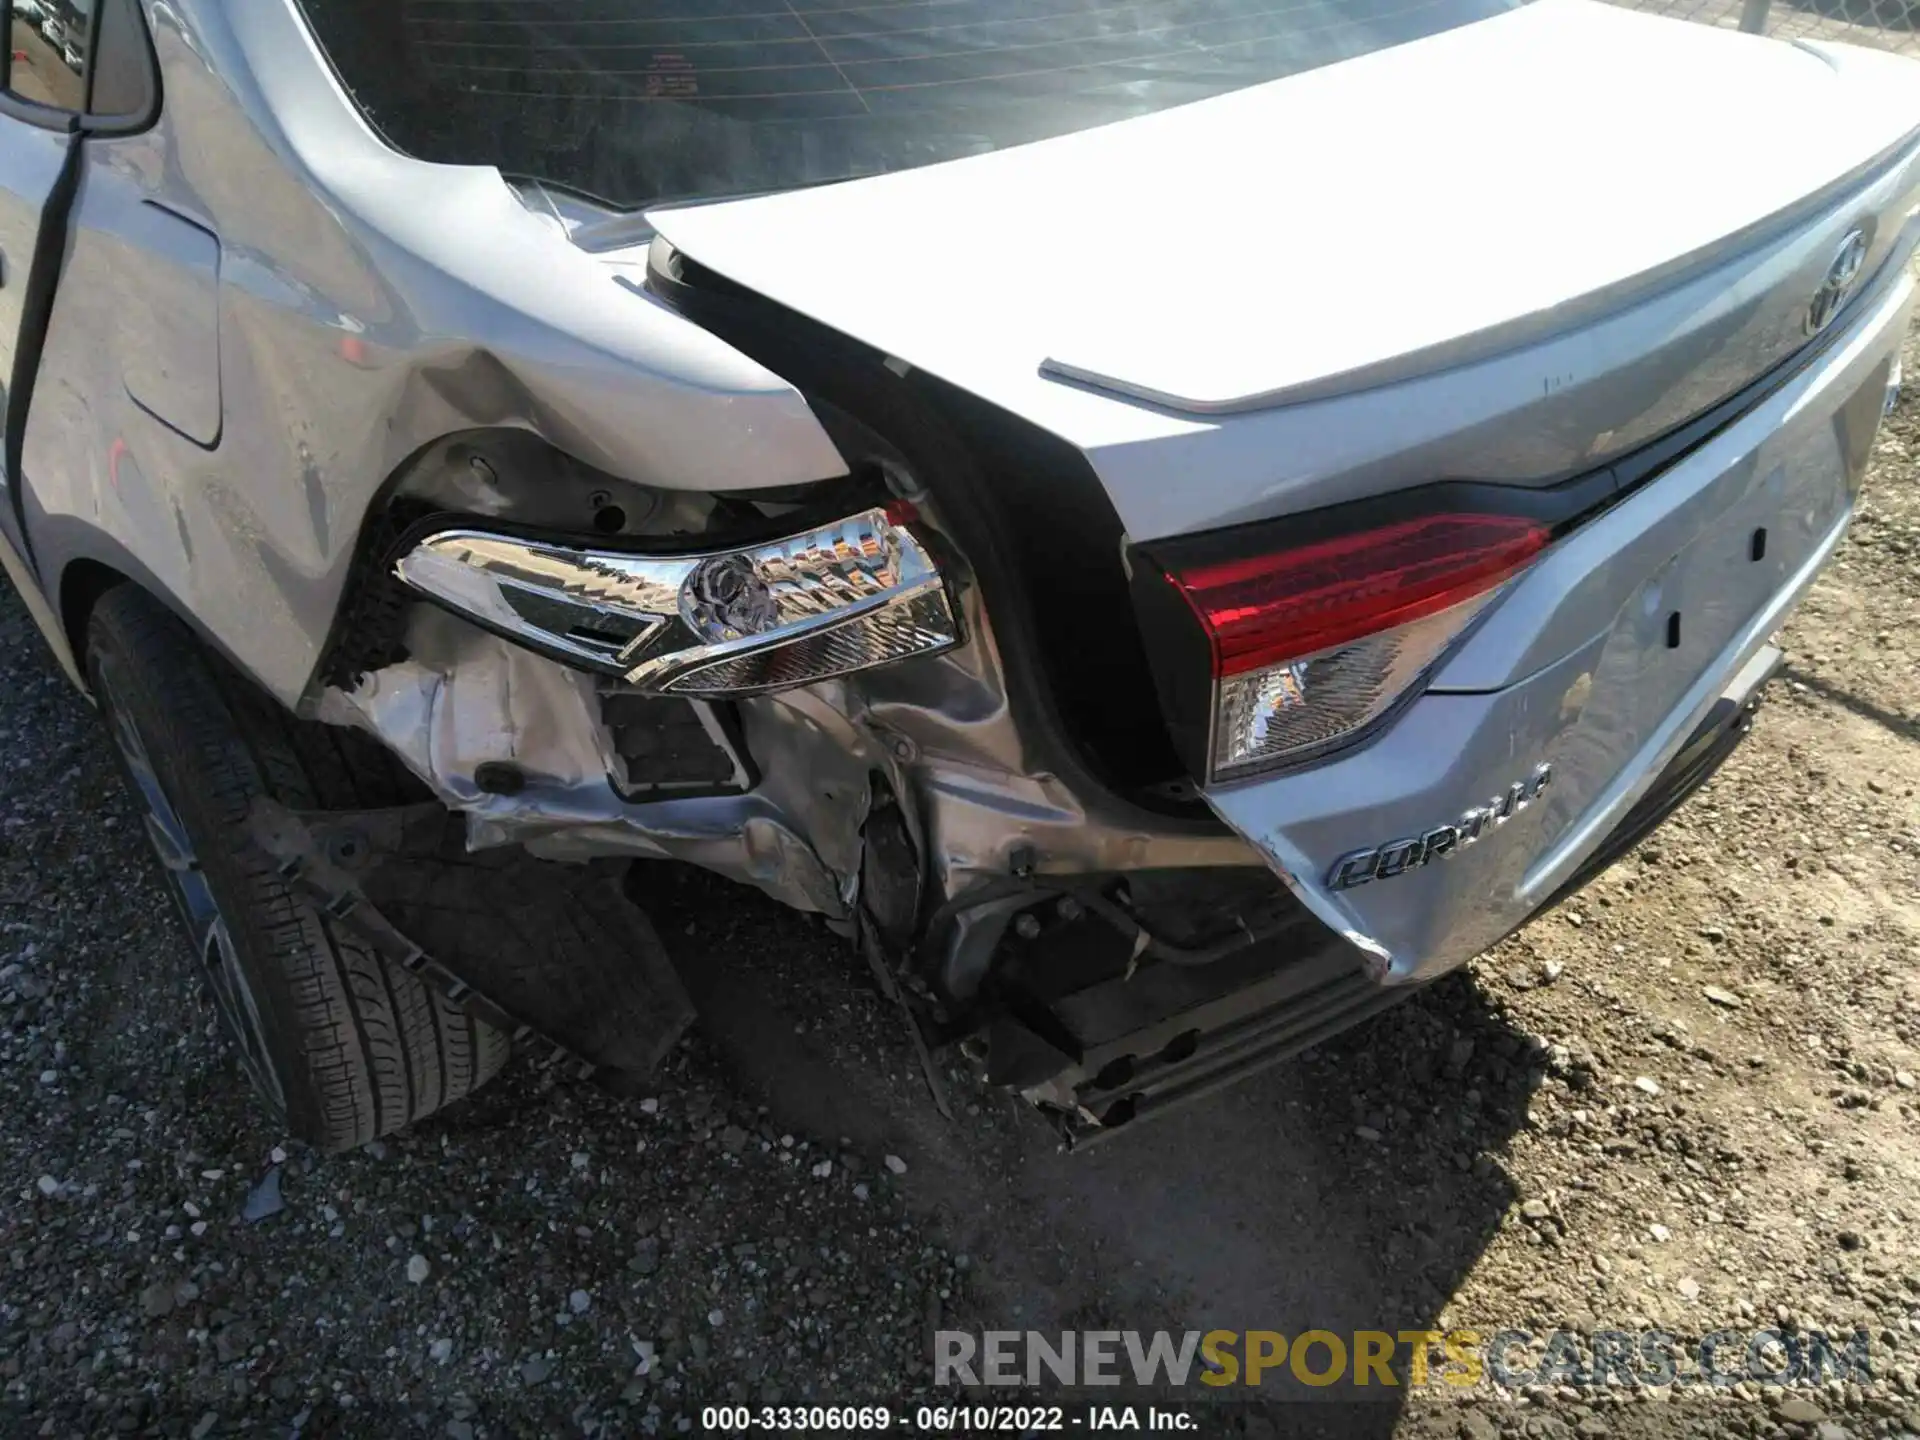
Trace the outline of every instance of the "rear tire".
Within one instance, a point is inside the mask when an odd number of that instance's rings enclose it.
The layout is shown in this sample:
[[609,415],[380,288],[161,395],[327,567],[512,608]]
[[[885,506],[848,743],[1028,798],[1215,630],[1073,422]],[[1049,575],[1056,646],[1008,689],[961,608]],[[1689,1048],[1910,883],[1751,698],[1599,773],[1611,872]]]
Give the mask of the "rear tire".
[[425,792],[383,748],[359,732],[298,720],[205,649],[178,619],[144,592],[125,584],[103,595],[90,616],[85,661],[130,789],[139,803],[193,948],[247,1074],[268,1107],[292,1134],[327,1152],[344,1150],[391,1133],[471,1093],[500,1070],[509,1052],[509,1038],[329,922],[279,875],[272,860],[245,833],[250,806],[260,796],[297,810],[374,808],[416,802]]

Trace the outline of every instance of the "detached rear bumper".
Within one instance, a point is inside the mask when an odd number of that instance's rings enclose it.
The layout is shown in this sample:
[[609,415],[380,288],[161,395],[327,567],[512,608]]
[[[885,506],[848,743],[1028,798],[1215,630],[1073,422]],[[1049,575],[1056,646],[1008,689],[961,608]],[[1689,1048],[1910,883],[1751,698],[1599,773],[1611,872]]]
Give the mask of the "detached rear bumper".
[[[1057,1000],[1050,1007],[1051,1046],[1009,1017],[994,1025],[989,1040],[999,1071],[989,1077],[1019,1086],[1027,1098],[1055,1115],[1071,1145],[1085,1144],[1141,1120],[1174,1111],[1270,1068],[1414,995],[1417,985],[1381,986],[1369,972],[1364,955],[1304,915],[1286,933],[1232,961],[1192,972],[1158,966],[1128,978],[1113,978]],[[1548,908],[1566,899],[1646,837],[1705,783],[1749,734],[1767,682],[1781,663],[1781,652],[1768,645],[1752,658],[1629,812],[1548,900]],[[1045,1054],[1059,1066],[1043,1078],[1012,1068]],[[1069,1057],[1058,1048],[1070,1038],[1076,1049]]]

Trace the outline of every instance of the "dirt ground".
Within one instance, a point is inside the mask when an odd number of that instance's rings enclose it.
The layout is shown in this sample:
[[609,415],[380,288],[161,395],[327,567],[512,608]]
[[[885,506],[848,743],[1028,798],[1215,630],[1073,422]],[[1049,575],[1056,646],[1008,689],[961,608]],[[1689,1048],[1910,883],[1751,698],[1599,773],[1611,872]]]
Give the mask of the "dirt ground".
[[[616,1100],[520,1061],[483,1096],[385,1145],[321,1161],[264,1128],[213,1025],[93,715],[57,675],[14,596],[0,597],[0,1424],[6,1434],[676,1434],[714,1403],[886,1402],[902,1415],[931,1391],[930,1332],[938,1328],[1647,1330],[1869,1333],[1875,1378],[1820,1390],[1425,1387],[1368,1405],[1195,1403],[1209,1430],[1255,1434],[1880,1436],[1920,1428],[1920,604],[1920,400],[1890,419],[1845,554],[1785,633],[1791,657],[1748,743],[1682,814],[1570,904],[1400,1009],[1199,1109],[1072,1156],[1022,1107],[951,1072],[956,1119],[934,1113],[897,1024],[850,957],[826,932],[697,872],[649,866],[635,882],[710,1016],[645,1099]],[[284,1208],[250,1222],[248,1193],[275,1172]]]

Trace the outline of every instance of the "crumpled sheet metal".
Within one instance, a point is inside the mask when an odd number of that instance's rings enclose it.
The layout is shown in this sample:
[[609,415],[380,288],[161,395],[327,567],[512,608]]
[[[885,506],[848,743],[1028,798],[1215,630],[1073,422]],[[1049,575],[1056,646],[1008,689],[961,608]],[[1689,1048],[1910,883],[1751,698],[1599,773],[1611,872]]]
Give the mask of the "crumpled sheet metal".
[[847,687],[849,711],[914,758],[895,779],[896,792],[912,799],[909,807],[940,890],[950,899],[1009,871],[1015,851],[1029,851],[1037,874],[1115,873],[1130,869],[1262,865],[1262,861],[1242,837],[1219,826],[1187,825],[1137,812],[1121,820],[1092,813],[1082,797],[1027,750],[1012,714],[994,635],[977,589],[969,589],[961,601],[970,643],[929,662],[874,670]]
[[[1026,754],[1008,704],[990,629],[975,592],[964,596],[969,643],[945,655],[739,703],[742,730],[762,779],[752,794],[627,803],[608,783],[619,764],[600,716],[598,682],[427,605],[416,607],[409,624],[410,660],[369,675],[354,692],[326,691],[319,718],[366,728],[382,738],[446,805],[466,813],[470,848],[519,844],[541,858],[579,861],[615,855],[684,860],[751,885],[795,908],[846,920],[858,902],[864,827],[878,773],[905,808],[924,868],[947,899],[1008,871],[1016,850],[1030,850],[1038,874],[1108,873],[1134,868],[1259,865],[1248,843],[1233,833],[1136,814],[1118,822],[1094,815],[1068,785]],[[527,781],[513,796],[483,792],[473,777],[489,760],[517,765]]]
[[[865,818],[865,772],[838,746],[814,738],[813,727],[785,707],[758,701],[745,725],[754,748],[771,742],[784,757],[754,794],[627,804],[607,780],[618,764],[601,719],[596,681],[424,605],[414,611],[407,639],[414,658],[369,675],[354,692],[326,691],[319,706],[320,719],[364,728],[381,738],[444,804],[467,815],[469,846],[476,850],[518,843],[542,859],[579,860],[618,855],[684,860],[756,886],[793,907],[843,919],[858,879],[859,827]],[[490,761],[515,764],[527,779],[514,795],[487,794],[473,780],[478,767]],[[807,814],[812,840],[797,832],[789,815]],[[813,807],[798,809],[801,786],[817,792]]]
[[740,715],[746,746],[760,767],[760,785],[750,794],[623,804],[602,779],[600,802],[607,806],[611,821],[548,830],[548,816],[503,821],[489,816],[473,827],[491,840],[520,839],[544,858],[583,860],[615,852],[685,860],[753,885],[793,907],[841,920],[852,914],[859,884],[863,829],[871,797],[868,741],[850,732],[844,719],[803,691],[740,703]]

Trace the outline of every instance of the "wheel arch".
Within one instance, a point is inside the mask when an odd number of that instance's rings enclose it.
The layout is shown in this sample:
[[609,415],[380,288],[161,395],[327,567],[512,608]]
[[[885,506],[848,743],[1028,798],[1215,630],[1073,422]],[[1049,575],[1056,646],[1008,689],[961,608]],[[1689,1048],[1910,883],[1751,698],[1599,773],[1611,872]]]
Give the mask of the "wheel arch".
[[84,687],[87,627],[93,610],[103,596],[120,584],[133,583],[130,577],[115,567],[94,559],[82,558],[69,563],[62,571],[59,585],[57,609],[64,637]]
[[[104,595],[123,585],[134,586],[181,619],[199,640],[232,663],[232,658],[194,615],[134,557],[103,532],[93,531],[59,563],[58,575],[47,588],[59,633],[47,635],[57,652],[63,643],[68,653],[58,656],[80,688],[92,698],[86,676],[87,631],[94,610]],[[61,535],[63,550],[71,544],[72,534]]]

